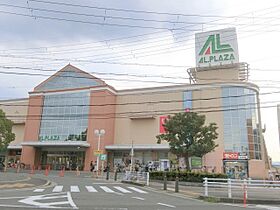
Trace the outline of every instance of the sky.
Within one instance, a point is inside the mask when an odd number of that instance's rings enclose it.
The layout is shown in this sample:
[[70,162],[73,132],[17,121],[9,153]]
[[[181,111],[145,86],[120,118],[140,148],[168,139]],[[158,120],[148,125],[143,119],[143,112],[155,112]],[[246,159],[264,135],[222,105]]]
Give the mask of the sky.
[[151,86],[179,84],[188,82],[186,70],[195,66],[195,54],[194,33],[231,27],[236,27],[238,39],[239,60],[250,64],[250,74],[249,81],[257,84],[260,88],[261,111],[262,123],[266,128],[265,137],[268,152],[274,161],[280,161],[280,151],[277,120],[276,104],[280,104],[279,83],[280,69],[279,60],[280,4],[279,0],[237,0],[233,1],[227,0],[155,0],[151,1],[146,0],[123,1],[119,0],[28,0],[0,0],[0,99],[20,98],[28,97],[28,92],[49,76],[69,63],[102,79],[117,89],[138,88]]

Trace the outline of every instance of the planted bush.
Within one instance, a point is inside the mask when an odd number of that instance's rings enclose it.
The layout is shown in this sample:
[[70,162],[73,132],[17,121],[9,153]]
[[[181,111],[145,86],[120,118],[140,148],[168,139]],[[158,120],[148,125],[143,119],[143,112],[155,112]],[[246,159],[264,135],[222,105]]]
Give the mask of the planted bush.
[[179,181],[192,182],[203,182],[203,178],[207,177],[210,178],[227,178],[227,175],[225,174],[211,173],[207,173],[199,172],[201,173],[195,172],[184,171],[178,172],[174,171],[166,172],[161,171],[157,171],[153,172],[150,172],[150,179],[153,180],[163,180],[164,174],[165,172],[166,174],[168,182],[169,181],[175,181],[175,179],[178,173]]

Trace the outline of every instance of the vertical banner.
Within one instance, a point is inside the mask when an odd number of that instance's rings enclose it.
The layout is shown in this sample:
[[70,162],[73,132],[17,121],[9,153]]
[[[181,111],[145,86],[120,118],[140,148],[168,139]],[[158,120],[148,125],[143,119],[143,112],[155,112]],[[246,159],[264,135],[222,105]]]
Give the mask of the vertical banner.
[[160,116],[160,134],[166,133],[165,129],[163,125],[165,124],[165,120],[169,117],[167,116]]

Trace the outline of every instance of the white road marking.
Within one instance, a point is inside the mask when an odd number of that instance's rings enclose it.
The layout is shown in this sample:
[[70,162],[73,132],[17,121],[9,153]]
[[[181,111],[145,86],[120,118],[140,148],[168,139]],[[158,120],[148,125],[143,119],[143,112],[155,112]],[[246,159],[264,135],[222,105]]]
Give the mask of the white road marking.
[[18,197],[0,197],[0,200],[15,199],[24,198],[28,197],[26,196],[20,196]]
[[132,198],[140,200],[145,200],[145,198],[137,197],[132,197]]
[[162,203],[158,203],[156,204],[160,205],[172,208],[176,208],[176,206],[171,205]]
[[72,207],[74,209],[78,209],[78,208],[75,204],[71,196],[71,193],[69,192],[67,192],[67,196],[69,203]]
[[[91,184],[98,185],[114,185],[117,183],[102,183],[94,182]],[[121,185],[124,183],[119,183],[117,184]]]
[[147,192],[137,188],[133,187],[127,187],[130,189],[140,193],[147,194]]
[[271,206],[265,205],[256,205],[256,207],[260,208],[264,208],[268,210],[280,210],[280,207]]
[[88,192],[97,192],[97,190],[92,186],[85,186]]
[[80,192],[79,187],[77,186],[70,186],[70,192]]
[[42,192],[46,189],[36,189],[32,192]]
[[114,191],[109,188],[105,186],[100,186],[100,188],[106,192],[111,193],[116,193]]
[[6,207],[19,208],[23,208],[30,209],[35,208],[33,209],[37,209],[39,208],[35,206],[31,206],[17,205],[12,205],[6,204],[8,205],[4,204],[0,204],[0,207]]
[[[41,208],[65,208],[69,209],[71,207],[65,207],[66,204],[70,205],[72,208],[70,209],[78,209],[74,202],[73,201],[70,192],[65,193],[63,192],[61,193],[55,193],[42,195],[30,196],[27,197],[18,201],[18,202],[26,204],[31,206],[30,208],[34,207]],[[50,200],[53,202],[48,202],[47,204],[46,200]],[[61,200],[61,198],[64,198],[64,200]],[[65,205],[63,206],[58,206],[60,205]],[[41,201],[46,201],[44,202]],[[66,197],[66,201],[65,199]]]
[[132,193],[132,192],[127,190],[123,188],[118,186],[114,186],[114,188],[122,192],[123,193]]
[[62,192],[63,188],[63,186],[55,186],[53,190],[51,191],[54,192]]

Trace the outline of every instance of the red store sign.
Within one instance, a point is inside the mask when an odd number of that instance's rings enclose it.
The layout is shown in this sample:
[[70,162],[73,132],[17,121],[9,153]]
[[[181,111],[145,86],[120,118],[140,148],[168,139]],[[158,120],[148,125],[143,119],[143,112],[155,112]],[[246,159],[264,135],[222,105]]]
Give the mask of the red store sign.
[[239,153],[237,152],[224,152],[223,155],[223,159],[238,160],[239,158]]

